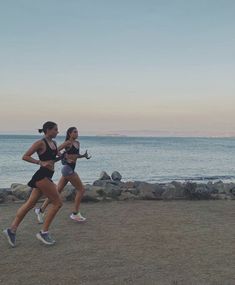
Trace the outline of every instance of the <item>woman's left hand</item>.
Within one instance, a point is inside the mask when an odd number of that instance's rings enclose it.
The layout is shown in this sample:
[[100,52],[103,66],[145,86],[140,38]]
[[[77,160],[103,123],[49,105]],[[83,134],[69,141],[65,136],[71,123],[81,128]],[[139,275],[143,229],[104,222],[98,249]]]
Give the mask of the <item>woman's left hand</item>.
[[84,155],[84,156],[86,159],[90,159],[92,157],[90,156],[89,156],[87,151],[87,149]]

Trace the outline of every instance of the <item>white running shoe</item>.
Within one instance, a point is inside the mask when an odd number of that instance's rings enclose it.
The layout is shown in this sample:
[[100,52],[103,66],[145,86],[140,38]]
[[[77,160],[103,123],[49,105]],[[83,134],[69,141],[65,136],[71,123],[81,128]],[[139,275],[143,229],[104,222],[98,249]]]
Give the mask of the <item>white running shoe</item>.
[[34,211],[37,217],[38,222],[39,224],[43,224],[44,222],[44,212],[43,214],[40,210],[40,208],[35,208]]
[[72,213],[70,216],[71,219],[78,222],[85,222],[86,220],[86,218],[81,215],[79,211],[76,215]]

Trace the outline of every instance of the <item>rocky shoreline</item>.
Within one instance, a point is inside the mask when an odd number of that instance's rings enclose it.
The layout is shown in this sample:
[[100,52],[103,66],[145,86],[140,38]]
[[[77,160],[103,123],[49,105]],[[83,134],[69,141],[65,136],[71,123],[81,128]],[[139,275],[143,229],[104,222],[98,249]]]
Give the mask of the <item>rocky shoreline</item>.
[[[85,187],[86,190],[82,202],[94,202],[118,200],[118,201],[133,200],[220,200],[218,199],[227,200],[235,200],[235,183],[225,183],[221,181],[215,182],[208,182],[207,184],[199,183],[173,181],[169,183],[155,183],[153,184],[141,181],[134,181],[122,182],[122,177],[120,173],[115,170],[110,177],[104,170],[100,175],[99,179],[92,184],[86,184]],[[13,183],[10,188],[0,188],[0,203],[6,203],[24,201],[30,196],[31,188],[26,185],[15,183]],[[62,193],[62,197],[64,201],[73,201],[75,196],[75,188],[71,185],[67,185]]]

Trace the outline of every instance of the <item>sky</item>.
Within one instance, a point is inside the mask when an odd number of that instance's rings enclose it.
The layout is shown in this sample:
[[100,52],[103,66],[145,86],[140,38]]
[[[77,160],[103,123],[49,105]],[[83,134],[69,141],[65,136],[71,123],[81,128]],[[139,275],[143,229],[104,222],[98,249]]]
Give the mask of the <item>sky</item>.
[[62,134],[69,126],[77,126],[82,135],[110,134],[140,135],[219,136],[235,136],[235,1],[231,0],[78,0],[42,0],[38,1],[26,0],[0,0],[0,133],[34,133],[47,120],[56,121]]

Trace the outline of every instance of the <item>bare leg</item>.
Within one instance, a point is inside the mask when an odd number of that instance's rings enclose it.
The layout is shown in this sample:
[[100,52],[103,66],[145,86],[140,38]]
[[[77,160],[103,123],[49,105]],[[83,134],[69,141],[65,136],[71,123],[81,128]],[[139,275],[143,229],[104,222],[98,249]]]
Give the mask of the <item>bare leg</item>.
[[11,231],[15,233],[19,225],[25,216],[29,211],[30,210],[34,207],[36,203],[42,194],[41,190],[36,188],[34,188],[31,193],[29,198],[18,210],[16,214],[16,216],[11,225]]
[[62,175],[58,183],[57,188],[57,190],[60,194],[62,192],[64,188],[67,184],[69,181],[63,176]]
[[[62,176],[59,181],[57,186],[57,190],[60,194],[68,182],[68,180],[64,177]],[[49,199],[47,197],[46,199],[40,208],[40,209],[42,213],[46,210],[47,206],[51,203]]]
[[67,178],[70,182],[75,188],[77,191],[75,198],[74,207],[74,213],[79,212],[80,204],[85,191],[85,190],[80,178],[77,173],[72,174],[74,175],[68,176],[67,177]]
[[51,205],[46,216],[46,218],[44,222],[42,230],[45,232],[48,231],[50,225],[56,214],[61,207],[62,206],[62,202],[58,192],[55,184],[48,179],[46,178],[43,179],[37,182],[37,186],[47,198],[51,201]]

